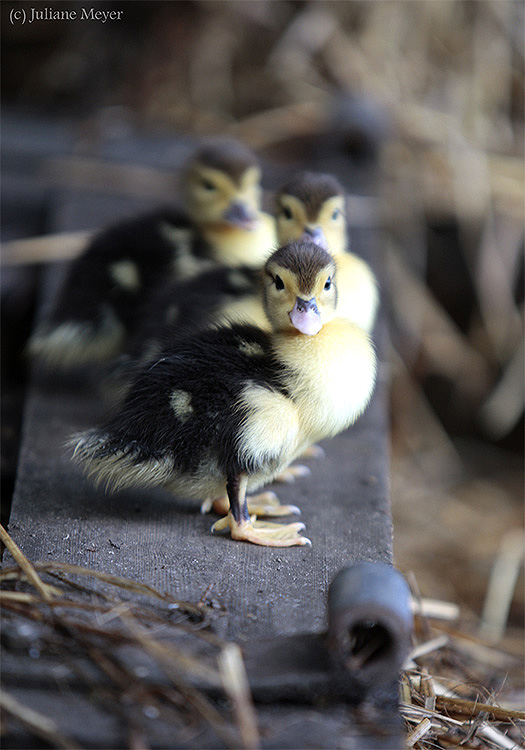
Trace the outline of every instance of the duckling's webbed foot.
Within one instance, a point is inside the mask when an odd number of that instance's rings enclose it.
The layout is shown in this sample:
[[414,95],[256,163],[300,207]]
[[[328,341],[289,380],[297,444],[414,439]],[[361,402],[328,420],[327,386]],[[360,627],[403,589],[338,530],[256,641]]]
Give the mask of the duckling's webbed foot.
[[326,453],[322,446],[315,444],[309,446],[302,452],[300,457],[304,459],[309,458],[317,459],[321,459],[325,457]]
[[[249,515],[261,518],[272,517],[282,517],[290,515],[300,515],[301,511],[297,506],[289,504],[283,506],[277,496],[273,491],[265,491],[261,493],[247,497],[248,511]],[[212,510],[219,515],[227,515],[230,507],[228,498],[226,495],[211,501],[205,501],[201,506],[201,513],[207,513]]]
[[303,523],[295,523],[284,525],[273,523],[258,521],[250,517],[246,495],[247,477],[242,476],[229,479],[227,486],[230,509],[227,516],[214,524],[212,532],[220,531],[229,528],[233,539],[247,541],[259,545],[281,547],[311,545],[310,540],[300,535],[305,527]]
[[[311,472],[310,467],[300,464],[297,464],[286,467],[275,479],[276,482],[285,483],[289,484],[293,483],[298,479],[304,478],[310,476]],[[307,459],[320,459],[325,457],[325,451],[321,446],[314,444],[309,446],[300,454],[300,458]]]
[[260,518],[269,517],[281,517],[291,515],[300,515],[301,511],[297,506],[289,504],[282,505],[278,497],[274,492],[269,490],[249,497],[247,499],[248,505],[248,509],[250,516],[254,515]]
[[307,466],[299,464],[289,466],[275,477],[275,481],[281,483],[292,484],[298,479],[310,476],[311,470]]
[[237,522],[230,511],[227,516],[216,522],[212,527],[212,533],[230,529],[232,539],[246,541],[263,546],[283,547],[294,546],[311,546],[311,540],[301,535],[306,526],[301,522],[282,524],[255,520],[255,518]]

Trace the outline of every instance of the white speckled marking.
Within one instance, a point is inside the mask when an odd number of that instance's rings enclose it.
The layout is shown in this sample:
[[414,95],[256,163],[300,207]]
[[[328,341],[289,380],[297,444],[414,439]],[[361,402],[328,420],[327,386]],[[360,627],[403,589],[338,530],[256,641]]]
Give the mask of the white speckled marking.
[[242,341],[239,345],[239,350],[243,353],[249,356],[259,356],[264,355],[264,350],[261,345],[255,342]]
[[179,307],[175,304],[171,304],[167,309],[165,315],[165,322],[168,324],[174,324],[179,316]]
[[228,273],[228,281],[231,285],[233,287],[238,290],[252,290],[252,285],[250,281],[244,274],[237,270],[234,269]]
[[127,289],[134,290],[140,288],[141,284],[139,269],[136,264],[131,261],[124,260],[111,264],[109,267],[109,271],[112,278],[118,285]]
[[170,399],[171,406],[174,412],[180,419],[184,420],[190,417],[194,410],[191,401],[191,394],[183,390],[177,389],[172,392]]

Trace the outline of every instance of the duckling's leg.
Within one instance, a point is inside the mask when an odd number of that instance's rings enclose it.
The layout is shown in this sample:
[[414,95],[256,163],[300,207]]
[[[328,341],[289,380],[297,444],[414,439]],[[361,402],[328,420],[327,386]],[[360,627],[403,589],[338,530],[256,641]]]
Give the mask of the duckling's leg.
[[[248,497],[248,512],[250,516],[254,515],[258,517],[281,517],[289,515],[300,515],[301,511],[296,505],[282,505],[277,496],[273,491],[268,490]],[[227,515],[230,507],[228,496],[224,495],[213,500],[207,500],[202,503],[201,508],[201,513],[207,513],[212,510],[219,515]]]
[[247,479],[245,475],[228,478],[227,491],[230,504],[230,509],[227,516],[214,524],[211,532],[219,531],[229,527],[233,539],[242,540],[265,546],[285,547],[298,545],[302,546],[311,544],[310,540],[299,535],[305,527],[303,523],[295,523],[284,525],[253,520],[250,517],[246,495]]

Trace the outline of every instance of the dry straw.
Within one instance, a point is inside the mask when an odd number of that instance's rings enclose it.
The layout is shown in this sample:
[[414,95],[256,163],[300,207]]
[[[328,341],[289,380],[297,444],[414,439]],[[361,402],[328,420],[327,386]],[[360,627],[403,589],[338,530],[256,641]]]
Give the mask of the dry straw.
[[[67,654],[72,678],[124,721],[131,742],[147,742],[148,730],[137,717],[148,716],[180,731],[188,726],[188,712],[193,711],[227,747],[253,749],[260,746],[257,709],[252,698],[239,646],[220,640],[208,628],[210,613],[204,600],[196,604],[185,602],[142,583],[67,563],[30,563],[4,529],[0,529],[3,540],[17,564],[1,571],[3,624],[30,622],[40,625],[38,638],[43,656]],[[497,748],[517,750],[524,742],[525,712],[517,707],[502,704],[495,696],[467,681],[474,663],[478,681],[482,664],[488,676],[496,665],[505,667],[510,682],[523,665],[519,655],[497,649],[479,638],[457,630],[449,623],[457,617],[457,608],[446,602],[430,601],[414,596],[417,640],[400,679],[400,710],[407,726],[407,746],[425,749],[438,747]],[[2,707],[11,722],[16,722],[38,738],[60,748],[77,748],[74,739],[65,736],[54,722],[20,703],[8,692],[3,692]],[[147,656],[157,670],[143,673],[129,665],[129,649]],[[214,695],[227,697],[230,708],[219,709]],[[52,585],[44,582],[43,576],[56,582]],[[124,695],[127,709],[122,709]]]

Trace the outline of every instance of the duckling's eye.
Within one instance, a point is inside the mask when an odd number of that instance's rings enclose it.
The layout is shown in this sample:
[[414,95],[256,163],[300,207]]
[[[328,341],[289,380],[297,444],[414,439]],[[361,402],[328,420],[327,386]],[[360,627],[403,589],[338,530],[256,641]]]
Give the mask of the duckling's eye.
[[289,207],[285,206],[282,209],[282,215],[288,220],[290,220],[292,217],[292,212]]
[[279,290],[285,289],[284,288],[284,283],[280,277],[281,276],[276,275],[274,280],[276,289]]
[[338,208],[337,208],[333,211],[331,219],[335,221],[340,215],[342,211]]
[[332,285],[332,280],[330,276],[325,283],[324,288],[325,290],[329,291]]
[[201,180],[201,184],[204,189],[208,191],[212,191],[216,189],[216,186],[209,180],[205,178]]

